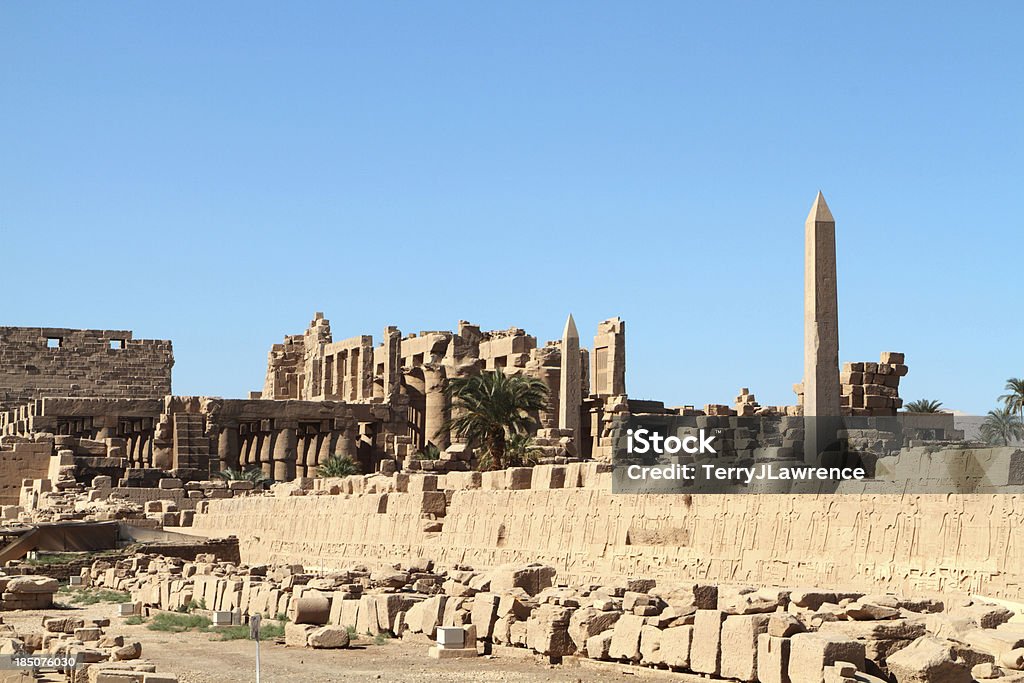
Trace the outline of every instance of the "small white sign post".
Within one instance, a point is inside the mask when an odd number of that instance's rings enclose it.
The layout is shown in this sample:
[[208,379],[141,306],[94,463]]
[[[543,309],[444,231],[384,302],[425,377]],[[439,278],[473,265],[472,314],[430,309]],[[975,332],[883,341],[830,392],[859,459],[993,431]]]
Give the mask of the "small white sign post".
[[250,638],[255,641],[255,647],[256,683],[260,683],[261,679],[260,662],[260,641],[259,636],[261,617],[259,614],[255,614],[250,617]]

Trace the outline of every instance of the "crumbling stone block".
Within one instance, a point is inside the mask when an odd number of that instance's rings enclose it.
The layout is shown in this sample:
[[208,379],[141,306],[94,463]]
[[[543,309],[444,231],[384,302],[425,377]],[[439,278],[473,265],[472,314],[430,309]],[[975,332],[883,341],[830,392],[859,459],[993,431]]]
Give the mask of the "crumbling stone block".
[[695,672],[709,674],[717,676],[720,672],[721,658],[721,628],[727,614],[718,610],[697,610],[695,616],[693,638],[690,656],[691,669]]

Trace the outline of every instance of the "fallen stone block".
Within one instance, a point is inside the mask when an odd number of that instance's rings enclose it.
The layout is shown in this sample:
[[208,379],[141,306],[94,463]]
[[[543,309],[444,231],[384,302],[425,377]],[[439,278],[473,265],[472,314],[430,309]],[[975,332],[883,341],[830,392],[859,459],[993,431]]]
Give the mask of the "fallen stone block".
[[640,644],[640,660],[641,664],[650,665],[659,665],[663,663],[663,658],[661,654],[662,630],[654,626],[649,625],[645,625],[641,627]]
[[136,641],[125,645],[112,651],[110,655],[111,660],[116,661],[120,661],[137,659],[141,657],[143,649],[141,642]]
[[506,470],[506,488],[512,490],[523,490],[530,489],[533,475],[531,467],[513,467]]
[[769,616],[765,614],[753,614],[751,615],[733,615],[726,618],[721,627],[721,660],[719,673],[721,677],[745,681],[755,681],[757,677],[757,665],[758,635],[767,632]]
[[307,642],[310,647],[317,649],[326,649],[345,648],[349,646],[350,642],[350,637],[348,631],[345,627],[337,626],[322,626],[308,633]]
[[298,624],[290,622],[285,624],[285,645],[292,647],[307,647],[309,635],[318,628],[317,626],[305,624]]
[[781,637],[789,637],[807,630],[802,621],[793,615],[785,612],[775,612],[770,615],[768,620],[767,633],[772,636]]
[[742,589],[737,590],[733,589],[724,590],[720,587],[718,595],[718,610],[726,614],[741,615],[760,613],[771,613],[786,605],[788,601],[789,592],[775,589],[746,590]]
[[610,653],[611,642],[614,635],[613,630],[609,630],[593,636],[587,640],[586,648],[587,656],[592,659],[607,660],[611,658]]
[[428,657],[436,659],[444,659],[467,658],[477,657],[479,653],[475,647],[469,648],[443,648],[435,645],[428,648]]
[[308,591],[300,597],[291,601],[291,621],[296,624],[325,625],[330,621],[331,605],[329,598],[324,594],[313,591]]
[[695,614],[693,640],[691,647],[690,660],[691,668],[694,672],[715,675],[719,675],[721,660],[721,628],[726,616],[724,612],[717,610],[697,610]]
[[825,633],[799,633],[791,638],[789,665],[789,678],[795,683],[821,683],[825,667],[833,665],[838,661],[850,662],[860,670],[864,670],[865,656],[865,647],[863,642]]
[[834,592],[824,591],[813,589],[802,589],[790,591],[790,601],[796,606],[811,610],[816,610],[820,608],[822,604],[827,603],[838,604],[838,598]]
[[757,680],[761,683],[790,683],[789,666],[791,640],[787,638],[765,634],[758,635]]
[[539,653],[551,657],[561,657],[573,654],[577,648],[568,633],[568,625],[573,609],[551,604],[544,604],[532,612],[527,623],[527,646]]
[[608,656],[613,659],[623,659],[631,661],[639,661],[641,656],[640,647],[641,634],[645,618],[630,614],[623,614],[616,622],[612,631],[612,639],[608,651]]
[[570,636],[578,650],[584,650],[587,642],[590,638],[612,628],[622,615],[622,611],[606,611],[591,607],[583,607],[575,611],[570,618],[568,630]]
[[497,593],[509,592],[516,588],[521,588],[530,596],[536,595],[552,585],[556,572],[554,567],[534,563],[526,565],[508,565],[497,568],[491,572],[491,591]]
[[498,595],[491,593],[479,593],[474,597],[473,606],[471,613],[471,623],[476,627],[477,631],[478,637],[484,640],[488,640],[492,638],[494,624],[497,619],[497,611],[500,598]]
[[890,655],[886,661],[890,674],[895,677],[897,683],[971,683],[973,679],[967,665],[954,659],[952,648],[949,643],[930,636],[924,636],[914,641],[911,645]]

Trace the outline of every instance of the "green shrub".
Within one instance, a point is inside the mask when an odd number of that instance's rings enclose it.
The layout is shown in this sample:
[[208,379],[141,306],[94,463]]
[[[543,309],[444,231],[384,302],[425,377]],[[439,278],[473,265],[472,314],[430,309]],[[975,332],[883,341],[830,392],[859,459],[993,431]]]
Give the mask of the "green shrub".
[[79,605],[92,605],[100,603],[122,603],[131,602],[131,594],[126,592],[112,590],[99,588],[79,588],[67,586],[61,588],[58,592],[67,598],[72,604]]
[[333,455],[325,460],[317,469],[317,473],[319,477],[342,477],[360,474],[361,470],[360,465],[347,456]]
[[148,630],[177,633],[193,630],[205,630],[209,628],[211,624],[210,619],[202,615],[190,614],[173,614],[160,612],[156,614],[153,618],[151,622],[147,624]]
[[[249,639],[250,633],[250,627],[247,625],[235,625],[237,626],[219,627],[209,627],[209,632],[220,635],[219,640],[240,640]],[[271,621],[263,621],[260,630],[260,640],[272,640],[284,636],[284,623]]]

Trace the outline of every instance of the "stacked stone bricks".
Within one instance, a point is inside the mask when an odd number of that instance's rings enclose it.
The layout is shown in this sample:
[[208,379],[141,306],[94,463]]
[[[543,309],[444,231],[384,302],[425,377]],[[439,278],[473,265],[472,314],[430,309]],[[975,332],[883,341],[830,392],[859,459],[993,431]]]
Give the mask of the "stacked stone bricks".
[[756,410],[761,406],[756,400],[755,395],[750,392],[749,388],[741,388],[740,393],[735,399],[735,411],[738,416],[750,416],[754,415]]
[[169,340],[132,340],[132,332],[127,330],[84,330],[53,328],[0,327],[0,412],[38,398],[51,397],[160,398],[171,392],[172,346]]
[[855,416],[894,416],[903,403],[898,391],[900,379],[908,373],[908,366],[904,364],[904,353],[882,352],[879,363],[866,362],[845,363],[840,376],[842,393],[841,404],[844,411]]

